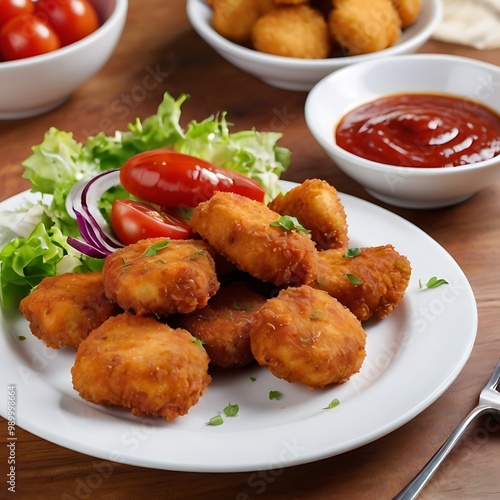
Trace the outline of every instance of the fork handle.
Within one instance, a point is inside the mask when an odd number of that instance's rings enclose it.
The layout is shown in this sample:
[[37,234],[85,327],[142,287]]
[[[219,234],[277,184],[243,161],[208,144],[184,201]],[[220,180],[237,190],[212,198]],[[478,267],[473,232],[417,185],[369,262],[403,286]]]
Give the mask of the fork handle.
[[416,498],[454,446],[468,426],[474,419],[483,413],[491,410],[491,407],[486,405],[478,405],[472,410],[458,426],[441,447],[407,486],[401,490],[401,492],[396,495],[393,500],[412,500]]

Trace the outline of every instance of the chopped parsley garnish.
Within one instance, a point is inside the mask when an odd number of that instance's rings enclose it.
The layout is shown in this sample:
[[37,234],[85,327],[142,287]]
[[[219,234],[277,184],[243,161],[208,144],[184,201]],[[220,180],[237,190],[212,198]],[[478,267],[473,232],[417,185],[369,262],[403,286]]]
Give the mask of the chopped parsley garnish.
[[[233,417],[237,415],[239,411],[239,404],[228,404],[223,410],[223,414],[227,417]],[[208,426],[218,426],[223,424],[224,420],[221,414],[218,414],[210,419],[206,424]]]
[[232,417],[237,415],[239,411],[239,405],[237,404],[228,404],[223,410],[224,415],[225,415],[228,417]]
[[281,395],[282,395],[280,391],[275,390],[271,390],[269,393],[269,399],[272,400],[277,400],[281,399]]
[[316,310],[312,312],[309,317],[310,320],[318,320],[322,319],[323,316],[324,318],[323,312],[320,310]]
[[328,406],[323,408],[324,409],[326,410],[334,408],[340,404],[340,400],[338,398],[334,398],[329,404]]
[[232,304],[232,309],[233,307],[236,311],[237,310],[248,312],[252,310],[254,308],[250,305],[245,305],[235,300]]
[[221,415],[217,415],[213,417],[206,423],[206,425],[215,426],[221,425],[223,423],[223,419]]
[[279,227],[287,231],[297,230],[296,231],[308,234],[310,231],[302,226],[296,218],[291,216],[286,215],[284,216],[280,216],[277,220],[270,223],[270,227]]
[[26,340],[26,337],[22,335],[21,335],[18,337],[20,341],[22,341]]
[[253,382],[255,382],[257,380],[256,377],[250,376],[250,380]]
[[195,337],[193,337],[192,342],[204,350],[204,347],[202,342],[199,338]]
[[363,283],[362,279],[354,275],[349,273],[345,273],[345,275],[354,286],[357,286]]
[[440,286],[445,284],[449,284],[447,280],[440,278],[436,278],[438,277],[434,276],[429,279],[425,285],[422,285],[421,279],[420,281],[419,279],[419,284],[420,288],[436,288]]
[[357,256],[361,253],[361,250],[358,248],[349,248],[346,252],[343,257],[346,258],[353,258]]
[[166,240],[161,241],[152,245],[148,247],[144,253],[147,256],[153,256],[158,254],[159,250],[167,246],[168,245],[170,240],[166,238]]

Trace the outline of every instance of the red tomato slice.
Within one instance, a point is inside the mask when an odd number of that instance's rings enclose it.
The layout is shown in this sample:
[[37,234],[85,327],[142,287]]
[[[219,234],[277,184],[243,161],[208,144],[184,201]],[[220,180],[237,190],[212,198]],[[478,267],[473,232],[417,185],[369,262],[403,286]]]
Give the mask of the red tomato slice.
[[22,14],[32,14],[35,9],[34,3],[30,0],[0,0],[0,28],[2,27],[9,21],[15,17]]
[[137,154],[125,162],[121,169],[120,180],[124,188],[133,195],[139,198],[163,207],[194,207],[210,198],[217,191],[233,192],[258,201],[264,201],[265,193],[262,187],[257,182],[242,174],[228,169],[221,168],[201,159],[164,149],[156,149]]
[[59,37],[63,46],[73,43],[87,36],[96,30],[99,26],[99,20],[96,12],[93,6],[86,0],[38,0],[36,3],[35,13],[39,17],[51,25]]
[[13,60],[36,56],[59,49],[61,45],[60,40],[50,26],[34,15],[28,14],[22,14],[11,19],[2,29],[0,33],[0,50],[5,60]]
[[118,199],[113,202],[111,212],[111,223],[114,230],[119,239],[126,245],[135,243],[142,239],[156,237],[168,237],[174,239],[189,239],[192,235],[191,229],[186,221],[175,214],[171,211],[162,211],[161,213],[149,204],[137,201],[125,199]]

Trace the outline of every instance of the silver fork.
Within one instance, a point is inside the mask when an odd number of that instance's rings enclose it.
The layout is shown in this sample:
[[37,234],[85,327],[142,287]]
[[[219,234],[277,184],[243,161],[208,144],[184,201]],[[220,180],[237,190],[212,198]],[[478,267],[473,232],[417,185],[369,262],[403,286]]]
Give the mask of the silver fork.
[[416,498],[451,450],[470,423],[480,415],[487,412],[500,412],[500,359],[490,379],[479,395],[479,403],[466,417],[437,452],[406,487],[400,493],[395,496],[393,500],[411,500]]

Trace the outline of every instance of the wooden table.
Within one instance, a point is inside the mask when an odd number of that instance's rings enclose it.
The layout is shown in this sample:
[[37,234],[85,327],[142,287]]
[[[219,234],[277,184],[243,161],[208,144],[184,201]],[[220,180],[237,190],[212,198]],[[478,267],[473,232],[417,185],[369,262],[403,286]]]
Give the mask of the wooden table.
[[[475,404],[480,390],[490,375],[500,354],[499,314],[500,306],[500,262],[498,248],[500,244],[500,182],[495,183],[461,205],[432,211],[416,211],[388,207],[423,229],[451,253],[468,277],[476,296],[479,313],[479,331],[471,357],[454,383],[437,401],[410,422],[387,436],[354,451],[318,462],[271,472],[219,474],[174,472],[148,469],[107,462],[109,474],[96,474],[96,459],[49,443],[21,429],[17,433],[17,498],[69,499],[80,498],[126,499],[137,498],[199,499],[296,498],[319,499],[388,499],[398,492],[424,464]],[[183,0],[131,0],[128,20],[120,43],[108,64],[61,107],[42,116],[25,120],[0,122],[0,201],[28,188],[20,162],[30,155],[30,147],[41,142],[44,132],[51,126],[74,132],[75,139],[83,141],[100,129],[109,134],[124,129],[127,123],[154,113],[166,90],[175,96],[186,92],[192,96],[183,107],[183,120],[200,119],[225,109],[236,130],[254,127],[263,130],[276,130],[285,134],[280,144],[293,150],[293,161],[284,178],[299,182],[314,176],[326,179],[342,191],[379,204],[331,163],[306,128],[303,112],[306,93],[275,89],[238,70],[220,58],[198,37],[189,25]],[[470,430],[421,495],[422,499],[500,498],[500,434],[489,420],[479,420]],[[500,50],[480,52],[469,48],[430,41],[420,51],[459,54],[500,64]],[[6,466],[6,424],[3,419],[0,425],[2,439],[1,470]],[[0,497],[9,498],[4,474]],[[149,77],[150,71],[156,71],[156,80]]]

